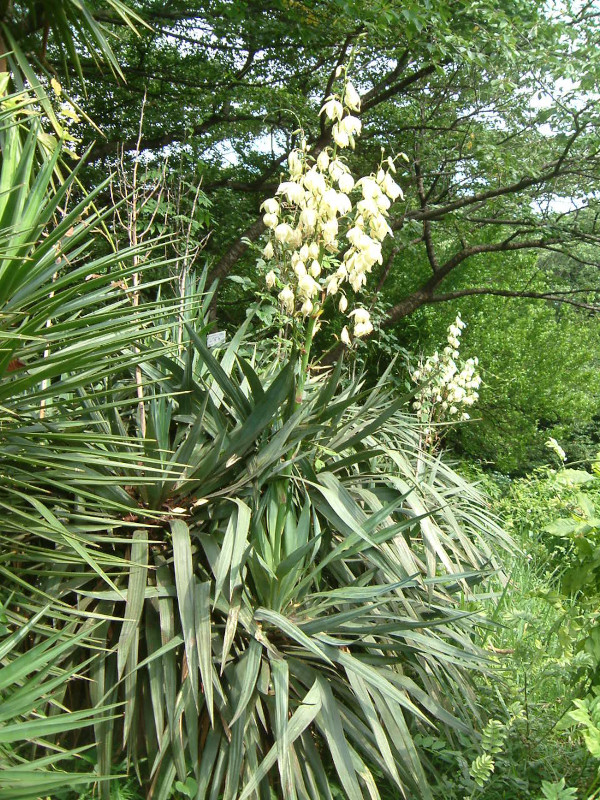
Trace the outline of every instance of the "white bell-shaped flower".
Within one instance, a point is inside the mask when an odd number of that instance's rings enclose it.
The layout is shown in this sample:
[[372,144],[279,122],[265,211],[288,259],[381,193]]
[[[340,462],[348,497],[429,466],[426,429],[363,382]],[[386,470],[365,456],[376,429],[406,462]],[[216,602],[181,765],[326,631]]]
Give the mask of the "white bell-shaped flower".
[[307,298],[304,302],[301,308],[301,312],[304,317],[308,316],[312,313],[313,309],[313,304],[310,299]]
[[332,129],[332,136],[336,144],[341,148],[347,148],[350,144],[350,137],[348,133],[340,128],[339,123],[335,123]]
[[330,97],[325,103],[321,109],[320,114],[325,113],[326,117],[331,120],[340,120],[342,117],[344,109],[340,101],[333,97]]
[[268,289],[272,289],[275,286],[276,282],[276,276],[275,272],[273,270],[269,271],[265,277],[265,281]]
[[275,238],[282,243],[289,243],[293,236],[293,230],[291,226],[287,223],[281,223],[277,225],[274,231]]
[[344,105],[351,110],[358,112],[360,111],[361,104],[361,100],[359,95],[352,83],[349,80],[346,84],[344,94]]
[[278,201],[274,198],[270,198],[262,202],[261,209],[270,214],[279,214],[280,208]]
[[361,120],[356,117],[349,115],[343,118],[339,123],[339,129],[344,132],[349,136],[360,135],[362,126]]
[[383,187],[385,192],[392,201],[395,201],[399,197],[403,200],[403,194],[401,189],[398,185],[393,179],[389,173],[387,173],[384,180]]
[[278,296],[279,301],[287,313],[292,314],[294,310],[295,297],[293,291],[287,284],[281,291]]
[[319,154],[317,158],[317,166],[320,171],[323,172],[327,171],[328,167],[329,167],[330,159],[329,155],[326,150],[322,150]]
[[339,190],[347,194],[351,192],[355,184],[354,180],[350,174],[345,172],[340,175],[338,179]]
[[293,178],[297,177],[302,174],[303,170],[303,162],[298,150],[293,150],[288,157],[288,162],[290,174]]

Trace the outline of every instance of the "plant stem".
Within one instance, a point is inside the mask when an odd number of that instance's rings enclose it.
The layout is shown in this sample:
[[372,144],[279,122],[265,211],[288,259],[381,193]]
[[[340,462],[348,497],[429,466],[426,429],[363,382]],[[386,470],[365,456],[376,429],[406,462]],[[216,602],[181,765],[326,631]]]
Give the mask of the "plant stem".
[[300,364],[300,369],[294,406],[294,411],[298,409],[301,405],[308,371],[308,366],[310,354],[316,322],[316,316],[309,317],[306,333],[306,337],[302,353]]
[[[310,317],[308,321],[305,340],[300,362],[300,369],[296,389],[292,413],[298,410],[302,403],[307,374],[311,348],[316,324],[316,317]],[[287,457],[290,462],[284,473],[287,477],[291,476],[292,468],[291,460],[293,456],[294,447],[287,452]]]
[[[279,502],[279,508],[272,545],[275,559],[277,564],[286,548],[282,545],[285,527],[286,513],[289,506],[290,493],[292,490],[290,478],[292,474],[292,460],[294,452],[293,446],[286,455],[289,462],[282,473],[285,479],[279,483],[277,490],[281,495]],[[305,340],[300,361],[300,369],[297,383],[293,409],[294,413],[301,405],[307,376],[310,353],[317,317],[309,317]],[[274,597],[272,593],[271,602],[274,603]],[[271,593],[274,591],[272,586]]]

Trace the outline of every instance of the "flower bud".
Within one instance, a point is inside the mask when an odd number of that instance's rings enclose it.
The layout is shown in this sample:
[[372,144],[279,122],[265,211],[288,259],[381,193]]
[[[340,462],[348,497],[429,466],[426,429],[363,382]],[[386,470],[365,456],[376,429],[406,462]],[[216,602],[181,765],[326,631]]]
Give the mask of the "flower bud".
[[274,249],[272,243],[271,244],[270,240],[264,248],[262,252],[265,259],[268,260],[272,259],[274,255]]
[[346,326],[345,325],[341,332],[340,337],[341,342],[347,346],[351,346],[351,341],[350,336],[348,330]]
[[346,296],[342,294],[340,298],[340,300],[338,306],[340,312],[344,314],[347,309],[348,305],[348,302]]

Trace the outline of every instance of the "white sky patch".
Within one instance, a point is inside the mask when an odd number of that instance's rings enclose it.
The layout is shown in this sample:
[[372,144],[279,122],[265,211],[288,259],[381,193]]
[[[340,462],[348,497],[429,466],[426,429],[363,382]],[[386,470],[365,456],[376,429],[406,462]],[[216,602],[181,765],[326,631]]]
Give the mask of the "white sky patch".
[[[255,138],[247,149],[248,151],[262,154],[269,154],[275,159],[280,158],[286,151],[285,136],[280,132],[274,132],[259,135]],[[221,161],[222,166],[238,166],[240,163],[240,157],[229,139],[216,144],[207,151],[208,154],[216,154]]]
[[531,207],[538,213],[546,213],[549,211],[559,214],[566,214],[580,210],[587,207],[591,201],[600,199],[600,192],[591,192],[579,197],[567,197],[554,194],[549,196],[544,200],[539,200],[532,202]]

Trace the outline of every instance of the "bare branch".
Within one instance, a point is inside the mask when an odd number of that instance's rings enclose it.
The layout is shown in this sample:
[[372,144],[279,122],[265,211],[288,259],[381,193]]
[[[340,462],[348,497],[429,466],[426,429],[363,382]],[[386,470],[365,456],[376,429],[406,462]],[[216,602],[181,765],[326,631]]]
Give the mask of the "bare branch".
[[568,295],[593,292],[600,293],[599,289],[591,289],[556,292],[539,292],[497,289],[489,287],[476,287],[446,293],[434,295],[427,299],[424,304],[431,304],[448,301],[464,297],[478,295],[488,295],[512,298],[521,298],[536,299],[553,302],[558,302],[568,304],[578,308],[596,313],[600,313],[600,305],[587,303],[574,299]]
[[[423,234],[427,255],[432,270],[435,274],[439,269],[439,264],[435,252],[431,229],[431,223],[429,219],[424,218],[422,221],[423,229]],[[427,207],[427,203],[420,164],[419,160],[415,160],[414,166],[417,190],[420,202],[421,209],[425,211]]]

